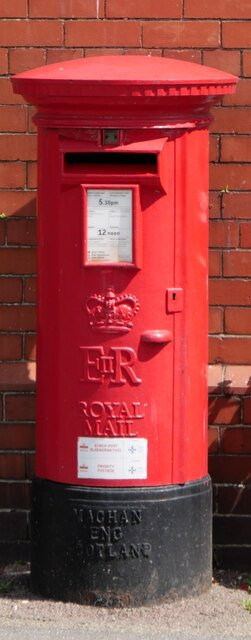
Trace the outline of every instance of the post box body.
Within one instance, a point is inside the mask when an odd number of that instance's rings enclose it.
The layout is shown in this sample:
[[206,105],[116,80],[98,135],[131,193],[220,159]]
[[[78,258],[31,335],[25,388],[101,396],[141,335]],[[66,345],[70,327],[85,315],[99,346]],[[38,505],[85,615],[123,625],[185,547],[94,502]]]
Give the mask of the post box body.
[[[207,261],[208,130],[194,131],[178,136],[172,131],[146,132],[141,143],[142,133],[136,130],[123,131],[123,145],[106,151],[99,142],[99,129],[77,131],[79,139],[73,139],[76,131],[42,131],[40,157],[47,159],[43,174],[40,206],[44,212],[39,221],[39,265],[40,281],[38,293],[38,377],[37,476],[55,481],[78,485],[139,486],[178,484],[204,477],[207,471]],[[85,264],[84,249],[88,193],[94,196],[96,202],[120,202],[122,194],[132,195],[132,233],[136,251],[135,262],[130,265],[90,263]],[[105,448],[118,441],[125,454],[131,439],[144,445],[141,462],[145,469],[138,473],[117,468],[116,456],[120,459],[119,449],[107,456],[107,469],[88,477],[94,470],[81,470],[81,460],[87,461],[88,456],[81,456],[81,443],[87,447],[88,438],[101,438]],[[98,163],[90,167],[80,164],[67,164],[66,158],[73,154],[82,158],[82,153],[96,154]],[[157,172],[157,158],[166,172],[164,188]],[[135,165],[131,159],[132,154],[144,154],[142,165]],[[175,196],[176,184],[183,184],[179,203]],[[109,233],[102,222],[98,231]],[[123,164],[115,163],[118,153]],[[114,162],[106,165],[106,155]],[[105,204],[100,203],[101,219]],[[193,170],[201,166],[200,175]]]
[[[181,62],[138,57],[71,61],[21,74],[13,80],[15,89],[37,106],[39,175],[38,266],[37,475],[34,484],[33,545],[33,573],[35,588],[46,595],[99,604],[139,604],[166,596],[171,591],[180,594],[207,587],[210,581],[211,545],[210,522],[210,480],[207,474],[207,351],[208,143],[209,107],[233,89],[236,79],[231,75]],[[194,534],[194,519],[199,523]]]

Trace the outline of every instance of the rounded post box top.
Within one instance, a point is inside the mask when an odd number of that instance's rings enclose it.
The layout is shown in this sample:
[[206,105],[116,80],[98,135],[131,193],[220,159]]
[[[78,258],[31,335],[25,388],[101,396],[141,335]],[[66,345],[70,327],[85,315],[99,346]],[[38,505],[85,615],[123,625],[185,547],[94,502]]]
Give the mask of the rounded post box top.
[[173,59],[145,56],[104,56],[85,59],[71,60],[33,69],[12,77],[14,91],[23,95],[27,102],[37,106],[38,114],[35,120],[38,126],[75,126],[149,127],[178,126],[182,122],[204,123],[209,122],[209,108],[220,101],[223,95],[234,92],[237,78],[230,74],[196,64]]
[[109,87],[113,96],[123,95],[126,86],[132,95],[143,95],[151,90],[158,95],[173,95],[174,87],[177,95],[203,95],[224,94],[233,92],[237,81],[237,77],[219,70],[196,64],[173,59],[145,56],[103,56],[84,59],[71,60],[41,67],[21,73],[12,78],[14,92],[23,93],[26,97],[33,96],[57,96],[66,97],[70,95],[93,95],[93,90],[102,97],[104,93],[109,94]]

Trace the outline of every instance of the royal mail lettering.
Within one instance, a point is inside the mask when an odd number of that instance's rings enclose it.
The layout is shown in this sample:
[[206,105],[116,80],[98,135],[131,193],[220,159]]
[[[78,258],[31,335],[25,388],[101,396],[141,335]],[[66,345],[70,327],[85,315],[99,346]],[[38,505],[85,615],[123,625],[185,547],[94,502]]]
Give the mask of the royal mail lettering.
[[88,403],[84,401],[80,401],[80,413],[84,420],[84,433],[86,436],[101,437],[134,437],[138,435],[138,431],[136,427],[135,421],[142,420],[145,416],[145,408],[147,403],[142,404],[138,402],[129,403],[123,402],[105,402],[95,401]]
[[[137,419],[141,419],[145,417],[145,411],[141,408],[142,404],[139,402],[133,402],[129,405],[128,403],[124,402],[105,402],[95,401],[91,403],[88,403],[84,401],[80,401],[81,413],[86,417],[101,418],[107,416],[108,418]],[[146,407],[148,405],[146,403],[142,406]]]

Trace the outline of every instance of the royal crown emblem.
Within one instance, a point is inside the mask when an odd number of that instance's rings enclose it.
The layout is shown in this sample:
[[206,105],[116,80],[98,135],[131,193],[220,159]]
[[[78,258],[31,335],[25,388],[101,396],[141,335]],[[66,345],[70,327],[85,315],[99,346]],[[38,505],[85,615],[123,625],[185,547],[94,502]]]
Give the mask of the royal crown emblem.
[[109,333],[127,332],[133,327],[132,319],[136,314],[139,308],[139,301],[134,295],[126,294],[116,295],[113,287],[108,287],[106,291],[105,295],[92,294],[88,299],[86,303],[86,309],[88,313],[90,326],[94,332],[95,331]]

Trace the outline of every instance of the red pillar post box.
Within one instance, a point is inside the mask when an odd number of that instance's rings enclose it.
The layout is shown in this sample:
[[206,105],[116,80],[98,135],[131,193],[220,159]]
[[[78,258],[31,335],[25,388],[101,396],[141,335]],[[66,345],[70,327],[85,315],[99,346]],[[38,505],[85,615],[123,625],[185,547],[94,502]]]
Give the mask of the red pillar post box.
[[233,93],[237,78],[220,71],[180,61],[156,58],[123,56],[69,61],[25,72],[13,78],[14,90],[37,107],[38,147],[38,301],[37,456],[36,477],[33,482],[32,533],[32,578],[34,590],[46,596],[104,605],[141,604],[175,594],[197,593],[209,586],[211,575],[211,489],[207,469],[207,286],[208,130],[211,119],[209,110],[224,94]]

